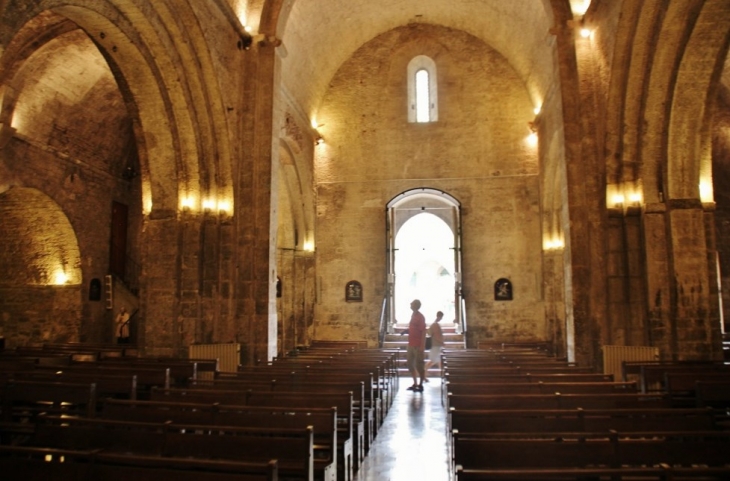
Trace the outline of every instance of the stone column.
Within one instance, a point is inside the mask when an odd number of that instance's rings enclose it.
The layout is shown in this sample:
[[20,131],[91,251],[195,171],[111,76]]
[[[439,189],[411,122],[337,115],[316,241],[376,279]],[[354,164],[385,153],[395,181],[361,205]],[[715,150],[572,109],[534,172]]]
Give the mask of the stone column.
[[708,359],[719,358],[721,354],[719,317],[719,308],[717,302],[717,283],[712,280],[715,274],[710,271],[710,258],[714,252],[708,244],[706,233],[706,222],[714,222],[711,215],[706,213],[698,200],[685,199],[671,201],[666,204],[650,204],[646,206],[644,218],[647,298],[648,303],[650,344],[659,348],[663,359]]
[[249,364],[269,359],[276,354],[276,316],[275,265],[276,217],[272,215],[272,175],[273,155],[279,150],[273,148],[275,119],[274,110],[274,88],[276,84],[276,42],[263,39],[254,42],[249,51],[245,52],[244,69],[243,117],[241,138],[243,154],[235,173],[235,210],[234,219],[236,230],[234,289],[236,293],[235,322],[236,338],[242,345],[242,360]]
[[180,225],[172,212],[157,212],[153,210],[149,217],[144,221],[146,225],[141,236],[143,272],[140,281],[140,292],[144,294],[140,301],[141,312],[144,312],[144,318],[139,319],[138,334],[138,342],[144,354],[158,356],[181,356],[180,321],[180,290],[181,246]]

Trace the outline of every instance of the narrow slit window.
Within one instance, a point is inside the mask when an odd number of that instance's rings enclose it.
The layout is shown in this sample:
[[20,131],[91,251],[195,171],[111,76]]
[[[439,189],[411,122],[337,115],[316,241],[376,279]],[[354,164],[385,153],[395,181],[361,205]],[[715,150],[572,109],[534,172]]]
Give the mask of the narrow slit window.
[[407,71],[408,81],[408,122],[415,123],[428,123],[438,121],[438,109],[436,75],[436,66],[434,61],[430,58],[424,55],[420,55],[415,57],[409,62]]
[[430,106],[429,83],[429,74],[424,68],[416,72],[416,122],[430,122]]

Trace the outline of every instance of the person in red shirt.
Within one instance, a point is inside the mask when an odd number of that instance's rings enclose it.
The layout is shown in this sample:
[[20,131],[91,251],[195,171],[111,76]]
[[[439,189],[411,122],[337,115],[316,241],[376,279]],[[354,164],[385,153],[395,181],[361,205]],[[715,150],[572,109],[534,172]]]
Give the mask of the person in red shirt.
[[410,306],[413,311],[409,325],[408,332],[408,340],[407,357],[408,367],[413,379],[414,383],[408,390],[419,392],[423,392],[423,382],[425,377],[424,366],[424,356],[426,332],[426,325],[425,318],[419,310],[421,306],[421,302],[416,299],[411,302]]

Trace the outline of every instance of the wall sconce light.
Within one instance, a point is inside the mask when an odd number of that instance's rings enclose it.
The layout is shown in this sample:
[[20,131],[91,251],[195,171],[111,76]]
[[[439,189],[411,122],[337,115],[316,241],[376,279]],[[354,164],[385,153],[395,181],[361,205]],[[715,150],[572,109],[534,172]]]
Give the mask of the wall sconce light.
[[195,203],[191,197],[184,197],[183,199],[182,197],[180,204],[183,211],[190,211]]
[[548,251],[558,251],[564,249],[565,245],[563,239],[559,237],[555,237],[551,239],[549,238],[544,239],[543,244],[543,250]]
[[228,201],[219,201],[218,204],[218,209],[219,213],[224,215],[230,212],[231,208],[230,207],[230,202]]
[[63,285],[67,283],[68,281],[68,276],[64,271],[59,269],[55,272],[54,277],[54,284],[57,285]]
[[622,208],[624,203],[625,198],[623,194],[616,194],[612,196],[612,204],[614,208]]
[[591,36],[593,32],[589,28],[583,27],[580,29],[580,33],[581,37],[586,39],[591,37]]
[[203,201],[202,206],[204,210],[204,211],[208,212],[212,211],[215,207],[216,206],[215,202],[211,199],[207,199]]
[[303,250],[309,252],[313,252],[314,250],[314,245],[312,241],[305,241],[303,245]]

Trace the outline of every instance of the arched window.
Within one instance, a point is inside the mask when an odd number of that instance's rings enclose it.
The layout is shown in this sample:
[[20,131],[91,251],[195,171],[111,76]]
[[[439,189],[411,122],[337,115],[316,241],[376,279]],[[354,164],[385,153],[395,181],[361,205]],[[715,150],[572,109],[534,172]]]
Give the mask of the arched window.
[[436,66],[434,61],[430,58],[424,55],[420,55],[413,58],[408,65],[408,121],[422,123],[438,121],[437,83],[436,82]]

